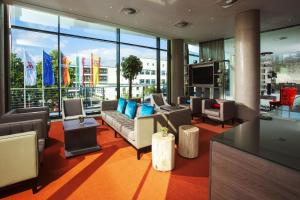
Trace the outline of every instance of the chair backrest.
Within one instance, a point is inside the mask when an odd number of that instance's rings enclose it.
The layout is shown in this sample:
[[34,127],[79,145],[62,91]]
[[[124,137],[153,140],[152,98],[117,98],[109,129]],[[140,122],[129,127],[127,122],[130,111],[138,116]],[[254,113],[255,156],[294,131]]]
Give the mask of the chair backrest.
[[280,104],[282,105],[291,106],[289,107],[293,106],[295,98],[297,94],[297,88],[293,87],[284,87],[280,89]]
[[165,101],[164,101],[162,93],[153,93],[151,96],[151,104],[154,105],[158,106],[159,107],[163,105],[165,105]]
[[76,116],[85,115],[83,105],[82,99],[67,99],[63,100],[63,118],[71,116]]

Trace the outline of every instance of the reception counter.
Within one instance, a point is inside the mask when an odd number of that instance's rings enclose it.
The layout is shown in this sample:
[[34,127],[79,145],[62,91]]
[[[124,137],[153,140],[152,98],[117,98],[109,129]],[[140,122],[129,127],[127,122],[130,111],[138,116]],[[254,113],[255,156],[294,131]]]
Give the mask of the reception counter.
[[300,122],[287,121],[287,120],[274,119],[269,121],[257,119],[253,121],[244,123],[222,134],[216,136],[211,140],[210,153],[210,199],[241,199],[245,200],[250,199],[300,199]]

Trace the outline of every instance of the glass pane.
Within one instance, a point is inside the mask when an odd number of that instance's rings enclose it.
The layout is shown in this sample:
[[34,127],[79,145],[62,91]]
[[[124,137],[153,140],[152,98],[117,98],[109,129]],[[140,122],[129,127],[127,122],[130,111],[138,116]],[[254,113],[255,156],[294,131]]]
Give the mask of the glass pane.
[[160,49],[168,50],[167,49],[167,41],[169,40],[161,38],[160,41]]
[[116,99],[117,95],[116,64],[116,45],[111,43],[76,38],[61,36],[61,47],[62,57],[61,72],[62,76],[61,79],[62,99],[67,98],[84,98],[84,104],[87,111],[88,112],[100,111],[100,100]]
[[226,63],[225,68],[226,72],[225,70],[225,98],[228,99],[234,99],[234,84],[235,80],[234,71],[235,51],[234,44],[235,44],[235,40],[233,39],[226,39],[228,40],[224,40],[224,46],[225,60],[226,60],[230,61]]
[[107,40],[116,41],[116,28],[111,27],[109,26],[92,23],[74,19],[65,17],[61,17],[60,19],[61,31],[63,33],[68,33],[68,34],[84,36],[89,37],[103,39]]
[[199,63],[199,56],[189,55],[189,64],[194,64]]
[[44,30],[57,32],[58,30],[58,16],[30,9],[22,7],[15,6],[11,6],[11,24],[13,25],[31,28]]
[[[137,47],[126,45],[121,45],[121,50],[120,52],[121,56],[121,60],[131,55],[137,56],[142,61],[143,65],[143,69],[142,71],[133,82],[132,97],[142,98],[142,100],[146,101],[150,100],[150,94],[154,92],[156,89],[156,71],[157,73],[156,66],[156,50],[149,49],[145,48]],[[127,98],[128,96],[128,91],[129,87],[128,80],[125,79],[122,75],[122,68],[120,77],[121,81],[121,90],[120,92],[121,96]]]
[[167,95],[168,89],[167,85],[168,79],[167,80],[168,75],[167,64],[167,52],[163,51],[160,51],[160,70],[161,74],[160,77],[161,91],[166,99]]
[[141,45],[145,46],[152,47],[156,48],[156,37],[149,35],[147,35],[135,32],[125,30],[121,29],[120,34],[120,41],[126,43]]
[[188,44],[188,46],[189,54],[198,55],[199,55],[199,44]]
[[[10,98],[11,102],[10,108],[41,106],[50,106],[50,112],[57,112],[59,108],[58,101],[59,103],[58,80],[59,82],[58,69],[57,42],[57,36],[49,34],[35,32],[23,30],[18,30],[12,29],[12,50],[11,57],[10,78],[11,94]],[[46,63],[43,62],[43,53],[44,51],[49,57],[47,68],[46,67]],[[44,70],[49,70],[52,72],[45,76]],[[45,84],[49,77],[51,80],[51,84]]]

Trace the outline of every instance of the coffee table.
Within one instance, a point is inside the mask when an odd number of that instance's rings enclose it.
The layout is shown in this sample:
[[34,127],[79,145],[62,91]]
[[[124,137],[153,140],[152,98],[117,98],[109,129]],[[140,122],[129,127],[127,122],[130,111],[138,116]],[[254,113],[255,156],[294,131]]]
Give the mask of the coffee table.
[[64,141],[65,157],[67,158],[87,153],[101,150],[101,146],[97,144],[96,134],[97,130],[97,128],[99,125],[95,119],[93,118],[86,118],[83,124],[80,124],[79,119],[71,120],[67,120],[63,122],[64,132]]

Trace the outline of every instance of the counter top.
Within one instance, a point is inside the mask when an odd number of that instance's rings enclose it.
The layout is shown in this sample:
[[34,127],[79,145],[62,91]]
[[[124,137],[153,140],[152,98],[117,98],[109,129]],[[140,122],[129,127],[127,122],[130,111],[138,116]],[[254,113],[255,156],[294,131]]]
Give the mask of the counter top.
[[249,153],[254,155],[271,161],[295,170],[300,171],[300,122],[291,121],[278,119],[268,120],[263,120],[257,119],[252,121],[244,123],[222,134],[216,136],[212,138],[212,140],[235,148]]

